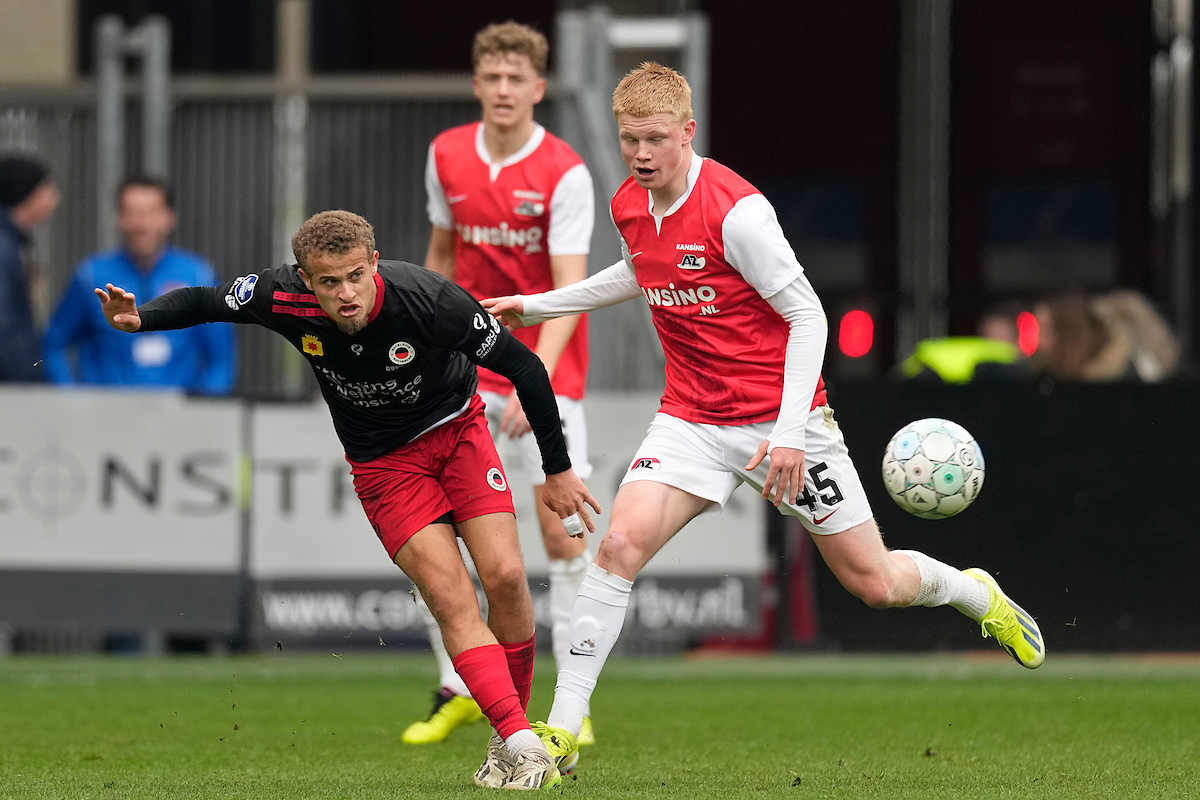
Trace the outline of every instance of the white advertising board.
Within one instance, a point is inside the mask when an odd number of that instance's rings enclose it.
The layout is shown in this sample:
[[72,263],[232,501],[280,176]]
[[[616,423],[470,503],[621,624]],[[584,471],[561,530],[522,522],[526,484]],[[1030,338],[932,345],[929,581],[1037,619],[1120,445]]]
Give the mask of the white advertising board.
[[[256,579],[341,577],[345,578],[396,577],[396,568],[391,564],[354,495],[349,468],[323,402],[302,406],[256,406],[253,423],[253,502],[251,572]],[[642,575],[759,574],[766,568],[763,502],[751,489],[740,488],[721,515],[702,515],[687,526],[644,570]],[[594,471],[587,483],[605,511],[597,520],[597,534],[591,538],[593,550],[605,528],[615,492],[658,406],[658,394],[592,394],[586,401],[590,458]],[[518,528],[529,574],[546,575],[547,562],[534,515],[533,496],[529,477],[510,468],[509,480],[518,514]],[[501,457],[505,455],[505,442],[500,442]]]
[[173,572],[237,572],[240,544],[236,476],[244,408],[229,400],[194,400],[174,393],[124,392],[7,387],[0,392],[0,569],[101,570]]
[[325,403],[320,399],[305,405],[256,405],[252,425],[252,528],[250,572],[255,579],[290,577],[400,577],[398,569],[392,564],[367,519],[354,492],[350,470]]

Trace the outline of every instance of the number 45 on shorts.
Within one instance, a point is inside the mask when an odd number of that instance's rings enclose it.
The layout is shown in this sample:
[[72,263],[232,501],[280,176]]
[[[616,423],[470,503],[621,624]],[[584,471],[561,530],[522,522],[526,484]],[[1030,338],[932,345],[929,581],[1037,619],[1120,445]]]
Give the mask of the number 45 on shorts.
[[[833,507],[842,501],[844,497],[836,481],[832,478],[824,477],[822,473],[828,468],[827,463],[821,462],[811,466],[808,470],[808,475],[817,493],[815,496],[809,488],[809,481],[805,482],[803,492],[797,497],[796,506],[806,506],[810,513],[815,514],[818,502],[827,507]],[[820,525],[821,521],[814,518],[814,522]]]

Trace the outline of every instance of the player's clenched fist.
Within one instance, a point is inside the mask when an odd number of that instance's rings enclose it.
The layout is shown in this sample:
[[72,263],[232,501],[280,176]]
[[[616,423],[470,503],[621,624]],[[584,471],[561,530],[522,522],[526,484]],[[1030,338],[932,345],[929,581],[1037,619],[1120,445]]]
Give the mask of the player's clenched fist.
[[102,310],[110,325],[119,330],[127,332],[135,332],[141,328],[141,321],[137,311],[136,299],[134,294],[108,283],[106,285],[107,291],[98,288],[94,290],[102,305]]

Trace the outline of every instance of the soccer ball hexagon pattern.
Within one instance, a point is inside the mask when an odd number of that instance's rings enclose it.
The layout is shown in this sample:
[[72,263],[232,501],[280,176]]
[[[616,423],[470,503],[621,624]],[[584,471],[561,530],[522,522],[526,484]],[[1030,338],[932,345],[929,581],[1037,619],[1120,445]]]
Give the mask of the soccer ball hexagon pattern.
[[978,444],[967,430],[955,422],[938,418],[928,418],[913,422],[899,430],[888,444],[884,454],[882,470],[884,484],[890,496],[905,511],[923,519],[943,519],[958,514],[970,505],[978,495],[983,483],[985,473],[983,456]]

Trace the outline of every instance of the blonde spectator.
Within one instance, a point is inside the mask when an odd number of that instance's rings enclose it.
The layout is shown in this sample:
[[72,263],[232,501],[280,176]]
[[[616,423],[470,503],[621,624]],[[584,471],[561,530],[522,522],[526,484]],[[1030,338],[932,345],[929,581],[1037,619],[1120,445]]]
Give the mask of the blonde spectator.
[[1038,371],[1056,379],[1092,382],[1133,380],[1149,383],[1161,382],[1173,373],[1179,363],[1179,345],[1162,317],[1144,296],[1132,290],[1117,290],[1097,296],[1090,296],[1080,292],[1064,293],[1046,298],[1036,304],[1034,310],[1040,326],[1040,342],[1032,360]]

